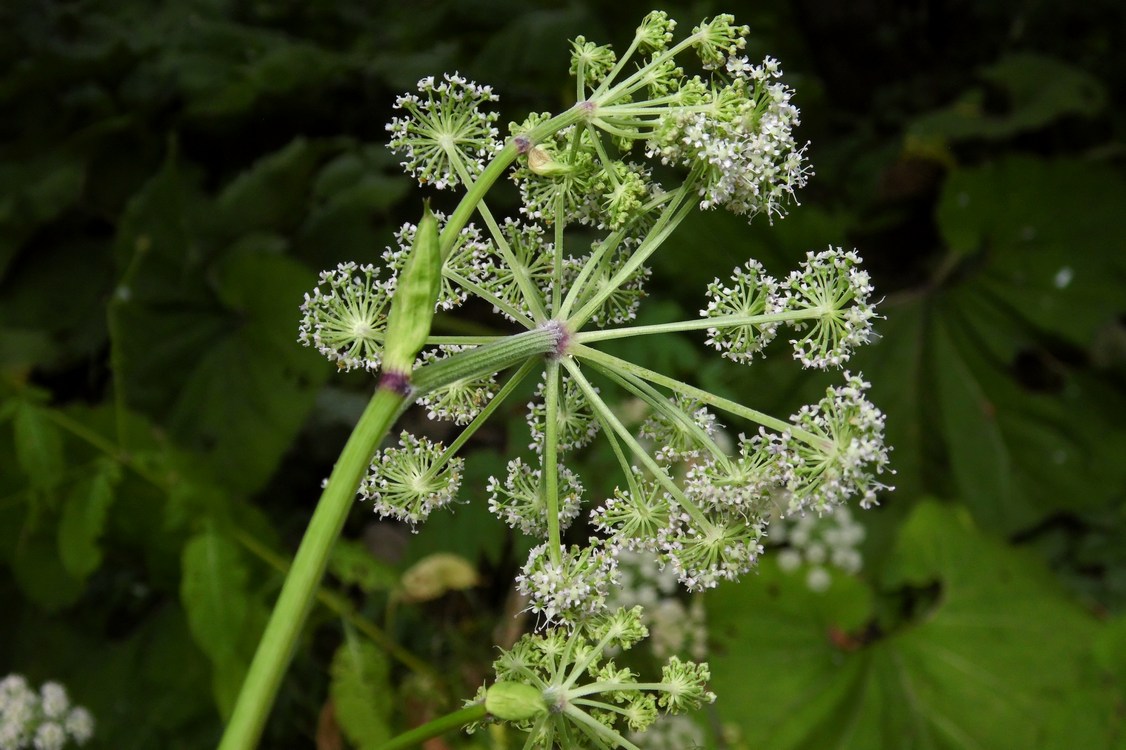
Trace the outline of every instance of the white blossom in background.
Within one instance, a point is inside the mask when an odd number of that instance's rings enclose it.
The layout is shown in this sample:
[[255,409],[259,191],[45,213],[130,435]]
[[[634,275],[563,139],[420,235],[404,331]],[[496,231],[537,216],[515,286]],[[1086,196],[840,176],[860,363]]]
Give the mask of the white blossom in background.
[[70,742],[81,746],[94,735],[94,719],[86,708],[72,705],[64,685],[51,681],[45,682],[37,693],[22,675],[11,674],[0,680],[0,750],[61,750]]
[[822,516],[810,513],[777,521],[771,526],[771,540],[776,543],[788,545],[777,551],[778,565],[783,570],[792,574],[804,569],[806,584],[813,592],[824,592],[831,584],[830,568],[849,574],[857,574],[863,568],[863,559],[859,548],[865,537],[865,529],[854,517],[849,507],[841,505]]
[[702,597],[692,596],[687,603],[678,596],[679,587],[676,573],[670,568],[662,568],[656,555],[642,552],[623,551],[617,553],[619,583],[609,592],[608,605],[610,609],[642,607],[642,621],[650,633],[649,647],[655,657],[661,661],[673,655],[685,655],[698,660],[706,658],[708,654],[706,620]]

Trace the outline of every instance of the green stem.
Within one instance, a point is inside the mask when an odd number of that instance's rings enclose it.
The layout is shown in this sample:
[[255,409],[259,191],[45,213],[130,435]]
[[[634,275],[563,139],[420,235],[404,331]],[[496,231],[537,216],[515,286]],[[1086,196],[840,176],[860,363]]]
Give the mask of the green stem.
[[629,337],[714,328],[720,329],[751,325],[761,325],[779,322],[787,322],[821,317],[823,313],[815,308],[802,310],[758,315],[725,315],[670,323],[623,327],[608,330],[586,331],[578,332],[573,338],[576,342],[585,343]]
[[[522,264],[518,263],[499,226],[489,210],[482,197],[477,206],[478,211],[488,227],[506,263],[512,271],[519,290],[537,323],[546,320],[548,316],[537,291]],[[447,151],[455,170],[466,185],[472,185],[471,177],[456,151],[448,146]]]
[[667,205],[651,231],[622,267],[593,297],[588,300],[578,312],[568,318],[568,323],[572,330],[579,331],[596,312],[606,299],[625,283],[660,246],[691,211],[695,206],[695,201],[688,199],[695,180],[695,170],[689,176],[684,184],[675,191],[679,197]]
[[379,388],[369,403],[343,450],[314,511],[252,661],[220,744],[220,750],[250,749],[256,747],[323,575],[330,552],[354,503],[355,493],[379,444],[408,403],[404,396],[386,388]]
[[662,485],[701,528],[706,529],[712,526],[703,513],[680,489],[667,473],[644,449],[599,396],[574,361],[567,359],[564,364],[586,396],[593,409],[602,413],[605,419],[641,462],[653,475],[656,481]]
[[561,532],[559,518],[558,483],[558,421],[560,381],[558,360],[554,359],[548,362],[546,370],[543,477],[547,516],[549,554],[553,563],[559,565],[562,559]]
[[427,740],[441,735],[470,723],[483,719],[488,715],[483,703],[472,705],[429,722],[397,736],[388,742],[376,748],[376,750],[402,750],[422,743]]
[[715,395],[709,392],[686,384],[680,381],[598,350],[576,343],[568,347],[568,353],[578,358],[634,374],[655,384],[664,386],[674,391],[696,399],[705,405],[711,406],[757,423],[779,432],[787,432],[809,444],[824,448],[830,445],[823,437],[813,434],[794,425],[738,403]]
[[551,322],[537,328],[507,337],[498,341],[454,354],[415,371],[412,378],[412,394],[416,398],[430,391],[463,379],[470,380],[499,372],[532,357],[545,355],[555,351],[564,335],[563,327]]
[[473,420],[462,431],[434,463],[427,475],[427,479],[437,474],[445,465],[470,438],[488,419],[492,414],[507,398],[512,392],[527,376],[537,364],[536,359],[529,359],[505,384]]
[[[405,666],[418,674],[441,681],[445,678],[428,664],[396,643],[387,633],[358,613],[348,598],[339,593],[326,589],[322,586],[316,593],[317,599],[327,608],[340,617]],[[236,527],[232,533],[236,540],[250,552],[282,574],[287,574],[291,567],[289,561],[272,550],[248,532]]]

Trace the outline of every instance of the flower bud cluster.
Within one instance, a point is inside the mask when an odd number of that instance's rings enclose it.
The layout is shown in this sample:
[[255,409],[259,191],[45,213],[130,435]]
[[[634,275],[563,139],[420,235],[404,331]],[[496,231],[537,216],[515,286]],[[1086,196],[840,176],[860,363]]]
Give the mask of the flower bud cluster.
[[[627,651],[649,634],[641,620],[640,607],[618,610],[589,619],[571,631],[555,629],[523,636],[511,649],[503,651],[493,666],[499,684],[519,682],[536,688],[540,698],[527,698],[527,718],[505,720],[529,735],[526,747],[545,748],[637,748],[624,734],[643,731],[663,716],[671,716],[695,709],[716,699],[706,686],[711,674],[707,665],[671,657],[664,666],[659,681],[641,682],[631,669],[618,666],[607,654]],[[488,704],[488,692],[483,687],[474,701]],[[544,704],[548,710],[530,710]]]

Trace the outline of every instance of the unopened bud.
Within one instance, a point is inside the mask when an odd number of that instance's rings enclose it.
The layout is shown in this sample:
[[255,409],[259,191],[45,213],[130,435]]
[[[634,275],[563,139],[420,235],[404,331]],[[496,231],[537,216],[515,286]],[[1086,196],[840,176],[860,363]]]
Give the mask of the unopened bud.
[[520,721],[530,719],[546,711],[547,707],[542,695],[542,691],[528,684],[512,682],[497,682],[486,691],[485,707],[489,714],[503,720],[512,721]]

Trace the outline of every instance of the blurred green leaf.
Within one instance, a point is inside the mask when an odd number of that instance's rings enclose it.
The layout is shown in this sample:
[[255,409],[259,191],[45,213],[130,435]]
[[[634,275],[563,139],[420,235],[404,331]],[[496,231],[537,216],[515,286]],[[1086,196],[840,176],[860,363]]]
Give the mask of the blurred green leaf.
[[183,579],[181,589],[181,597],[194,638],[211,660],[217,663],[235,656],[238,650],[238,637],[247,616],[248,606],[247,584],[248,573],[238,546],[218,532],[212,530],[196,534],[183,548]]
[[987,92],[979,87],[970,91],[950,107],[919,118],[909,126],[909,134],[920,137],[942,137],[952,140],[975,138],[1000,139],[1040,128],[1067,117],[1092,117],[1103,109],[1106,103],[1106,92],[1099,80],[1085,71],[1061,60],[1031,53],[1011,53],[981,70],[981,78],[988,86],[1005,94],[1005,106],[1001,112],[988,111],[986,101]]
[[389,684],[389,666],[383,653],[373,644],[349,633],[332,658],[330,692],[338,721],[349,741],[362,750],[379,747],[392,737],[389,725],[392,707],[396,700]]
[[57,612],[72,605],[79,600],[83,592],[83,582],[70,574],[60,559],[56,532],[54,523],[30,523],[25,520],[11,563],[13,576],[26,598],[49,612]]
[[115,461],[104,459],[97,462],[91,476],[85,477],[75,484],[64,504],[58,530],[58,542],[60,559],[70,575],[82,582],[100,566],[103,558],[103,551],[99,542],[105,529],[108,514],[115,498],[115,489],[121,479],[121,468]]
[[1068,159],[1048,160],[1014,156],[977,168],[954,171],[946,182],[936,211],[939,227],[951,250],[962,255],[981,255],[989,261],[974,281],[979,288],[1040,329],[1087,348],[1098,330],[1126,309],[1121,291],[1126,274],[1126,260],[1121,231],[1121,207],[1126,200],[1126,180],[1108,165]]
[[330,572],[346,585],[355,585],[366,593],[391,590],[398,584],[399,573],[388,565],[377,560],[363,543],[345,539],[339,539],[334,546],[328,563]]
[[295,229],[305,213],[313,179],[325,154],[336,150],[343,144],[324,141],[310,141],[304,138],[297,138],[280,150],[264,156],[225,187],[216,198],[217,222],[219,228],[227,236],[237,236],[250,231]]
[[56,486],[62,481],[65,467],[62,438],[59,430],[48,415],[48,409],[28,400],[19,400],[16,405],[13,420],[16,457],[32,488],[38,490],[47,490]]
[[315,276],[298,263],[277,253],[278,244],[271,234],[250,234],[208,265],[199,252],[200,240],[190,232],[189,218],[197,199],[171,160],[130,206],[130,217],[117,242],[134,280],[125,287],[129,293],[118,301],[123,388],[130,402],[166,421],[179,441],[211,457],[215,473],[225,486],[247,491],[259,488],[271,475],[314,402],[316,387],[328,376],[328,370],[315,354],[294,344],[301,296],[315,284]]

